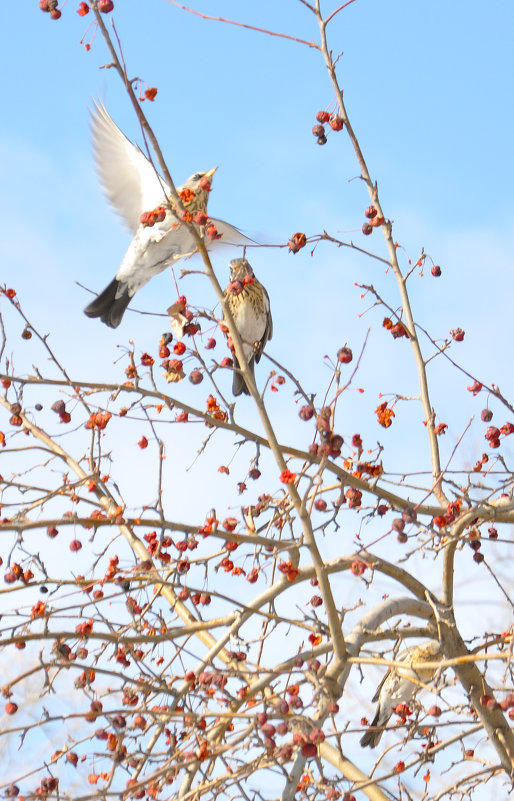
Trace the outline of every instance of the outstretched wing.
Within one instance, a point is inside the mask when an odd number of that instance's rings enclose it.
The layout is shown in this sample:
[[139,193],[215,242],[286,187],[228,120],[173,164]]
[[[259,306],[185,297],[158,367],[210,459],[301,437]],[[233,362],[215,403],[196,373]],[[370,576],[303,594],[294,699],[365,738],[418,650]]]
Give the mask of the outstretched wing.
[[251,244],[256,244],[256,242],[243,234],[240,230],[225,221],[210,217],[209,218],[214,225],[220,235],[221,234],[222,238],[218,240],[214,240],[214,244],[219,245],[234,245],[243,246]]
[[91,125],[95,158],[99,175],[108,199],[134,235],[140,224],[140,216],[143,211],[150,211],[163,203],[169,190],[165,183],[160,177],[151,163],[137,146],[130,142],[114,122],[103,105],[96,103],[91,113]]

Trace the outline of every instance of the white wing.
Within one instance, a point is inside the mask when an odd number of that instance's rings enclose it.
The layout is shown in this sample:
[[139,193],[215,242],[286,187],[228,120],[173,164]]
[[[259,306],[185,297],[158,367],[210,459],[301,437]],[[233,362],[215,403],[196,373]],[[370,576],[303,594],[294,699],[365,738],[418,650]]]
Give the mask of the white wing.
[[114,122],[103,105],[95,103],[95,107],[91,114],[91,124],[95,159],[100,178],[109,200],[134,235],[140,224],[140,216],[143,211],[150,211],[163,203],[169,190],[165,183],[159,176],[151,163],[137,146],[130,142]]
[[221,234],[222,238],[211,243],[210,244],[207,237],[206,242],[208,246],[214,245],[235,245],[244,246],[250,244],[256,244],[255,240],[253,240],[244,235],[240,230],[225,221],[210,217],[209,218],[215,226],[219,234]]

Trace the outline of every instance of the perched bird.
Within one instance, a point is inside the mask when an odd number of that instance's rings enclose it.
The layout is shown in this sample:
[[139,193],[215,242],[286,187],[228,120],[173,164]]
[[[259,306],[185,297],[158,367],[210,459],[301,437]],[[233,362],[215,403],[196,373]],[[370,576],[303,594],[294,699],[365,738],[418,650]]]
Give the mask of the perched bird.
[[[97,104],[91,114],[94,151],[99,175],[109,200],[121,216],[134,237],[113,280],[83,311],[90,317],[97,317],[114,329],[120,324],[124,313],[134,294],[152,278],[180,258],[191,255],[196,250],[196,243],[189,227],[182,222],[173,210],[174,205],[169,188],[142,151],[128,140],[111,118],[104,106]],[[194,219],[197,212],[206,213],[208,198],[215,168],[207,172],[198,172],[176,189],[189,219]],[[209,218],[194,226],[209,247],[213,244],[247,244],[250,240],[234,227],[220,220]]]
[[[252,374],[254,373],[254,363],[259,361],[264,348],[268,340],[272,338],[273,327],[269,299],[266,289],[256,278],[249,262],[244,258],[240,258],[229,261],[230,273],[230,282],[225,291],[225,295],[238,332],[243,342],[243,350]],[[233,382],[233,395],[238,397],[241,393],[250,394],[249,390],[240,372],[234,371]],[[234,367],[239,370],[238,359],[234,357]]]
[[378,686],[372,702],[378,701],[378,707],[370,728],[363,736],[360,741],[361,746],[375,748],[378,744],[382,736],[384,728],[388,722],[396,706],[401,703],[408,704],[422,687],[431,681],[437,669],[419,667],[415,669],[410,665],[419,662],[438,662],[442,655],[439,642],[435,640],[430,640],[420,645],[408,648],[401,652],[396,661],[401,662],[402,666],[390,668]]

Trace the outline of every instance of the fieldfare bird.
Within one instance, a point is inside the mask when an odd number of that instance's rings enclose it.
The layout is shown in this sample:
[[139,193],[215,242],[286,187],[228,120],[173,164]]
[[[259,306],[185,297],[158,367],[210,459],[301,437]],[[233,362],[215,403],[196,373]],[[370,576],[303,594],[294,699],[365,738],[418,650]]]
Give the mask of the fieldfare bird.
[[[190,228],[173,212],[174,205],[169,188],[139,147],[130,142],[114,122],[103,105],[96,105],[91,113],[93,144],[98,172],[108,198],[131,231],[133,238],[113,281],[83,311],[90,317],[97,317],[114,329],[120,324],[124,313],[134,294],[156,275],[177,260],[193,253],[197,246]],[[176,189],[183,207],[191,220],[197,212],[206,212],[208,198],[215,169],[197,173]],[[220,220],[209,218],[207,224],[194,224],[198,233],[209,247],[214,244],[248,244],[250,240],[234,227]],[[211,223],[215,227],[208,231]],[[210,231],[214,239],[209,238]]]
[[[225,292],[229,308],[240,336],[243,342],[243,349],[250,370],[254,375],[254,363],[259,361],[264,348],[268,340],[272,338],[273,327],[269,299],[266,289],[256,278],[249,262],[243,257],[229,262],[230,270],[230,282]],[[239,370],[239,363],[234,355],[233,395],[238,397],[241,393],[250,394],[245,381]]]
[[442,656],[440,644],[435,640],[430,640],[420,645],[408,648],[401,652],[396,661],[406,663],[406,667],[400,666],[390,668],[380,683],[372,700],[374,702],[378,701],[378,707],[370,728],[363,736],[360,741],[361,746],[375,748],[381,739],[384,729],[397,705],[402,703],[407,704],[411,701],[419,690],[433,679],[436,668],[411,667],[413,663],[424,662],[438,662]]

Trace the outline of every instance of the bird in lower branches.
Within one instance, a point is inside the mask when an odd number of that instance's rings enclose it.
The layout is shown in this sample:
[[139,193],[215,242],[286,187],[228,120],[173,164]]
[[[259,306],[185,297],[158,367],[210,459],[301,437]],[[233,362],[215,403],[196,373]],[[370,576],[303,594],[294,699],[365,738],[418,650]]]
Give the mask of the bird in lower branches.
[[[250,370],[254,375],[254,364],[259,361],[264,348],[268,340],[272,338],[273,327],[268,294],[265,288],[257,279],[249,262],[244,258],[230,260],[230,282],[225,291],[227,302],[235,324],[243,343],[243,350]],[[233,395],[238,397],[241,393],[250,394],[249,390],[239,369],[239,363],[234,355]]]
[[435,640],[430,640],[422,644],[405,649],[398,657],[396,661],[403,664],[390,668],[380,683],[372,700],[374,702],[379,701],[375,716],[370,727],[360,740],[361,747],[375,748],[381,739],[384,729],[398,704],[408,704],[422,687],[432,680],[437,668],[412,667],[413,663],[434,662],[440,661],[442,655],[440,643]]
[[[109,199],[131,231],[133,238],[113,281],[83,310],[88,317],[98,317],[110,327],[115,328],[120,324],[124,313],[134,294],[156,275],[177,260],[193,253],[197,246],[190,228],[181,221],[167,185],[140,149],[128,140],[112,119],[103,105],[96,105],[92,115],[92,132],[95,157],[100,178]],[[193,222],[197,231],[208,247],[214,244],[247,244],[251,241],[234,227],[223,221],[206,217],[207,203],[215,168],[207,172],[197,172],[176,190],[188,220]]]

